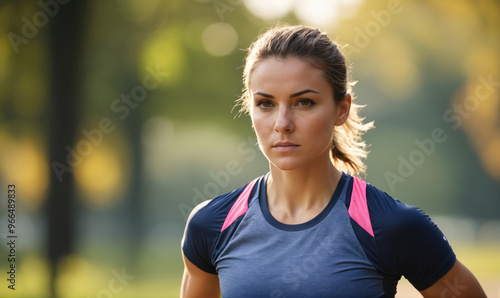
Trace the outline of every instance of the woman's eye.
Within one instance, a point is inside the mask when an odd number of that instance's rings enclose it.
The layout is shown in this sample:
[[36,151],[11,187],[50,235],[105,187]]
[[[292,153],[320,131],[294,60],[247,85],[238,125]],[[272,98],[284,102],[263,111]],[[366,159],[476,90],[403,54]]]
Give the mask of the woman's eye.
[[303,107],[311,107],[315,104],[312,100],[306,99],[300,99],[297,103],[298,106]]
[[259,107],[264,108],[271,108],[273,105],[271,101],[267,100],[262,100],[257,103],[258,108]]

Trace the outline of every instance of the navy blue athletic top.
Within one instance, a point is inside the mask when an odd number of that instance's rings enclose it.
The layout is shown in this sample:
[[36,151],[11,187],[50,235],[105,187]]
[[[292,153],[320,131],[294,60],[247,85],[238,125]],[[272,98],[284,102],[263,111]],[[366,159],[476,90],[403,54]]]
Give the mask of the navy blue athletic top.
[[260,177],[238,189],[205,202],[195,208],[188,221],[182,243],[182,248],[186,258],[203,271],[218,275],[222,297],[394,297],[398,280],[404,275],[419,291],[428,288],[450,270],[456,259],[455,255],[443,234],[425,213],[413,206],[406,205],[358,178],[343,173],[329,204],[314,218],[304,223],[292,225],[281,223],[274,218],[268,209],[266,189],[266,176]]

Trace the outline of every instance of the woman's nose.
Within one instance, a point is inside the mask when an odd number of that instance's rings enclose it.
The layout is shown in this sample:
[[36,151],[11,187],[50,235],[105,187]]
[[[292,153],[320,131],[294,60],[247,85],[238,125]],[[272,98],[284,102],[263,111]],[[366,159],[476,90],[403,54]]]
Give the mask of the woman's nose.
[[276,132],[281,133],[289,133],[294,131],[294,124],[291,116],[292,116],[290,112],[287,108],[283,108],[278,111],[277,117],[274,128]]

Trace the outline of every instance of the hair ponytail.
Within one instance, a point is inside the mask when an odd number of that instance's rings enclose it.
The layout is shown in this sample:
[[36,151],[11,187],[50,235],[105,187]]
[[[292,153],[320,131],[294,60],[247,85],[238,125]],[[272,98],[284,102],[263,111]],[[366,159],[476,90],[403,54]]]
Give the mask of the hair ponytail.
[[361,136],[368,130],[374,127],[373,122],[363,123],[364,118],[359,117],[358,112],[363,106],[352,103],[350,113],[348,118],[344,124],[340,126],[335,126],[332,138],[332,143],[331,156],[334,164],[338,169],[353,175],[358,175],[366,171],[366,166],[363,161],[368,155],[367,145]]

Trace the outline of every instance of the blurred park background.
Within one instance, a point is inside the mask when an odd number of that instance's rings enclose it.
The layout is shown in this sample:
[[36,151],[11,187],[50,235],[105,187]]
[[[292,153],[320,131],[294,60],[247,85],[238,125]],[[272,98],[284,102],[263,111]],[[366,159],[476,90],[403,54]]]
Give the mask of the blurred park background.
[[[369,121],[375,121],[376,128],[364,136],[371,145],[366,180],[398,199],[427,211],[445,233],[458,256],[477,276],[490,297],[500,297],[500,3],[495,0],[414,1],[406,0],[269,0],[124,0],[104,1],[34,0],[30,1],[0,1],[0,234],[0,297],[178,297],[182,270],[180,243],[187,215],[197,203],[233,189],[268,171],[268,165],[258,149],[248,116],[238,117],[233,105],[242,90],[241,75],[245,50],[263,29],[281,22],[318,26],[342,46],[352,66],[356,102],[368,105],[361,113]],[[16,291],[8,289],[9,252],[7,196],[7,184],[16,185]],[[398,297],[418,297],[418,293],[403,281]]]

